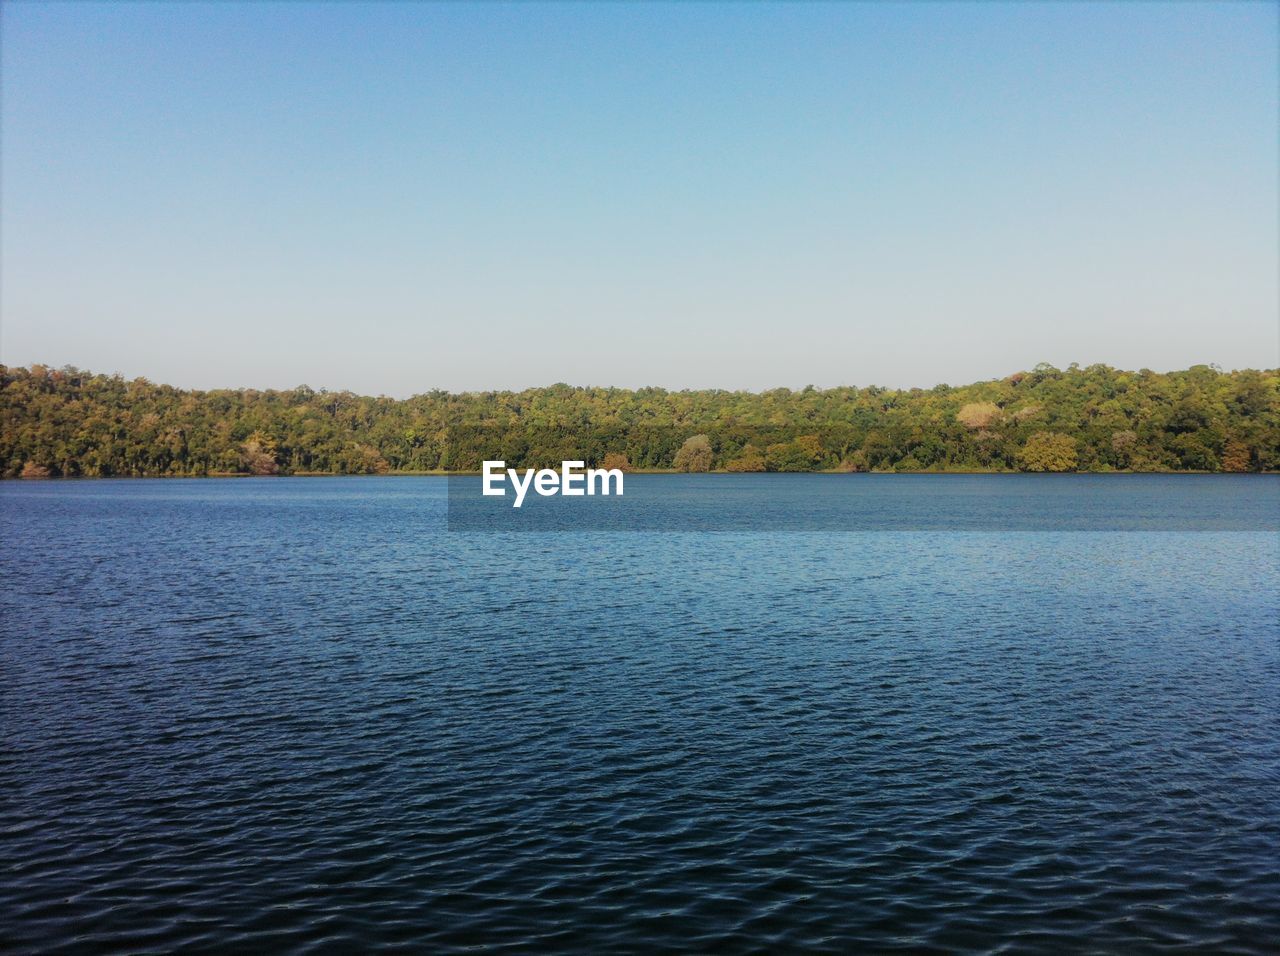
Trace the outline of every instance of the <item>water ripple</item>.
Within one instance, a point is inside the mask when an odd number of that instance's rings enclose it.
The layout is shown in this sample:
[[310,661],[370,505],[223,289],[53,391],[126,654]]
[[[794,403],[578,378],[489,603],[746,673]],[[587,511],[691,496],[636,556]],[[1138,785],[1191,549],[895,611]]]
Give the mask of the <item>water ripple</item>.
[[206,950],[329,952],[377,949],[532,951],[1274,952],[1280,923],[1280,548],[1270,534],[926,534],[473,536],[442,533],[443,491],[431,480],[259,484],[248,498],[234,482],[80,484],[29,497],[6,491],[0,650],[0,949],[12,952]]

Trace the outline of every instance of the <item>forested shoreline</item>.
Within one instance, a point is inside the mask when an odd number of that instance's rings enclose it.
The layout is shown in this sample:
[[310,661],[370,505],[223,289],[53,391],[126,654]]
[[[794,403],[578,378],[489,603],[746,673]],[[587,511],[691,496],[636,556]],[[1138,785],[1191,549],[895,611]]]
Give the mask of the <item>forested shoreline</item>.
[[872,386],[750,392],[551,386],[515,392],[426,393],[402,400],[312,389],[195,391],[76,369],[0,366],[0,472],[6,477],[200,476],[218,474],[361,474],[476,470],[482,458],[503,458],[513,467],[545,466],[576,457],[592,465],[649,470],[708,471],[1280,471],[1280,370],[1226,372],[1204,364],[1176,372],[1124,371],[1101,365],[1060,370],[1048,365],[971,385],[899,390]]

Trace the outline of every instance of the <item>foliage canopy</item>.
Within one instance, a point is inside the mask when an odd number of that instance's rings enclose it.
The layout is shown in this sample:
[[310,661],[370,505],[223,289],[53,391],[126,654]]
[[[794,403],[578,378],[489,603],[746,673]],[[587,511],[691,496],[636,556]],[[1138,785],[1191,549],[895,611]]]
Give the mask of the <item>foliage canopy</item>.
[[483,457],[504,457],[510,467],[533,467],[579,458],[595,466],[609,459],[636,469],[737,470],[1026,470],[1243,471],[1280,470],[1280,371],[1224,371],[1204,365],[1169,373],[1123,371],[1100,365],[1059,370],[1050,366],[961,387],[901,390],[850,387],[759,392],[636,390],[558,385],[521,391],[453,394],[435,390],[403,400],[310,389],[193,391],[77,370],[0,366],[0,471],[5,477],[332,473],[341,474],[477,469]]

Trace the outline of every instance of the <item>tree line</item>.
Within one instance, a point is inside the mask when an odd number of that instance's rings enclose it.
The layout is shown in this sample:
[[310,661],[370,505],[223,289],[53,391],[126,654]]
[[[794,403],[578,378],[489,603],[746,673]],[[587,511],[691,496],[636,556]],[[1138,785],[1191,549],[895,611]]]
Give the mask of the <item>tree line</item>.
[[219,474],[358,474],[477,470],[484,458],[502,458],[512,467],[542,467],[571,458],[606,467],[692,471],[1280,471],[1280,370],[1224,371],[1206,364],[1168,373],[1120,370],[1103,365],[1058,369],[1045,364],[1000,379],[967,385],[901,390],[871,386],[753,392],[552,386],[521,391],[454,393],[435,390],[403,400],[313,389],[195,391],[65,367],[0,367],[0,472],[5,477],[197,476]]

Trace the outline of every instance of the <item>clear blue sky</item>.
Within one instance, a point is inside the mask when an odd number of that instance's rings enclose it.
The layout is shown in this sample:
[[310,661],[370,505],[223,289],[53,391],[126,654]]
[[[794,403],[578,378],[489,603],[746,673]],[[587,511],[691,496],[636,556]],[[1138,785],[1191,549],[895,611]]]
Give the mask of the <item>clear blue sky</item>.
[[1280,365],[1277,173],[1277,5],[1180,3],[1114,4],[305,4],[4,4],[0,361],[69,364],[194,387],[312,385],[402,396],[432,388],[473,389],[568,383],[743,388],[847,384],[928,385],[998,376],[1043,361],[1167,369],[1210,361],[1229,367]]

